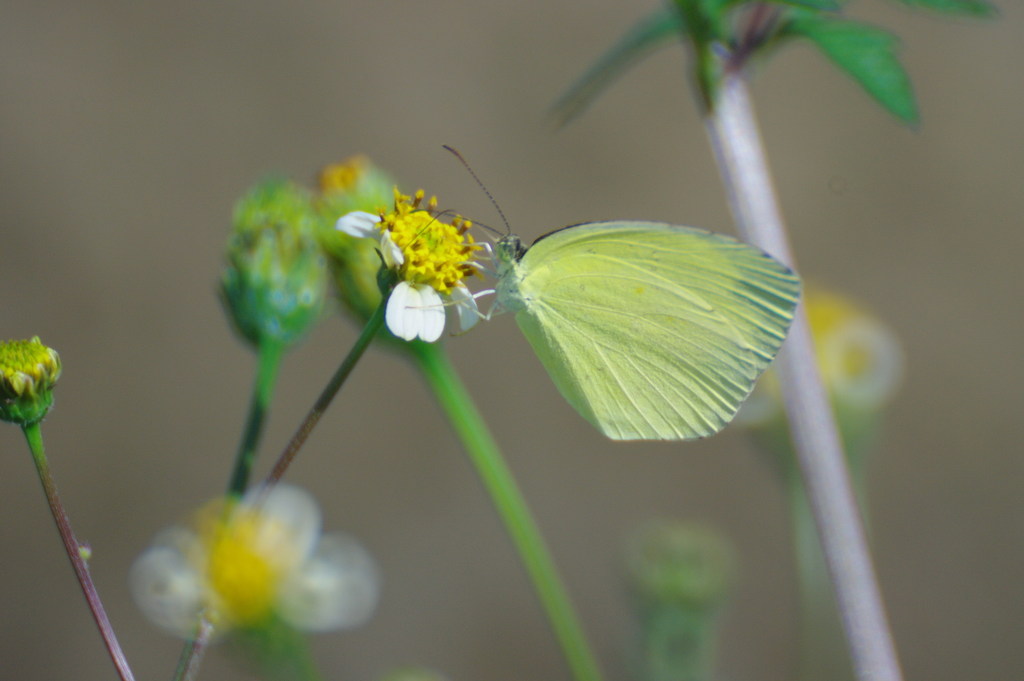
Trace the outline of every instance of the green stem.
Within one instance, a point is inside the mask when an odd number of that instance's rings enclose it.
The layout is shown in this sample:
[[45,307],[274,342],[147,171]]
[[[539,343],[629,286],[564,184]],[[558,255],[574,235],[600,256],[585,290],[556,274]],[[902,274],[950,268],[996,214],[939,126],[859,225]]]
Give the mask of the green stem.
[[568,596],[538,529],[509,469],[472,400],[440,345],[416,342],[410,345],[414,357],[476,468],[521,557],[577,681],[600,681],[601,674],[570,603]]
[[288,467],[314,428],[364,352],[383,325],[387,298],[385,295],[353,346],[314,404],[280,456],[273,469],[264,482],[264,487],[268,488],[280,481]]
[[40,423],[22,426],[52,514],[66,551],[94,619],[117,671],[122,681],[134,681],[134,677],[111,625],[89,572],[86,560],[87,549],[80,544],[74,535],[66,512],[61,501],[45,455],[41,432]]
[[[844,645],[843,633],[839,614],[829,580],[828,569],[819,539],[814,515],[792,448],[792,438],[784,436],[789,448],[785,454],[784,475],[787,488],[799,584],[800,641],[799,672],[798,679],[809,681],[826,678],[832,681],[845,681],[853,678],[850,656]],[[834,403],[840,435],[843,443],[855,495],[858,500],[866,530],[870,540],[870,525],[868,521],[864,460],[874,433],[873,414],[866,415]]]
[[256,450],[262,431],[274,386],[285,348],[284,343],[271,339],[264,339],[259,346],[258,367],[250,405],[249,415],[242,440],[240,444],[228,490],[229,494],[240,496],[244,494],[250,478]]
[[669,603],[655,604],[644,613],[641,647],[642,657],[640,661],[643,671],[640,677],[645,681],[712,681],[717,641],[717,623],[715,614],[696,608],[691,609]]
[[284,681],[325,681],[314,662],[307,635],[278,619],[274,618],[257,627],[233,631],[227,643],[230,656],[243,660],[256,676],[267,679],[278,679]]
[[[360,358],[383,324],[386,301],[386,295],[348,354],[300,425],[263,484],[264,492],[281,480],[288,467]],[[241,494],[235,483],[243,474],[247,480],[252,456],[261,426],[255,420],[262,420],[280,360],[280,348],[275,354],[272,349],[261,351],[259,374],[254,392],[253,405],[229,493]],[[205,650],[208,637],[203,637],[204,630],[201,623],[198,635],[186,643],[179,660],[174,681],[187,681],[194,676]],[[244,473],[238,472],[243,465],[247,468]]]
[[198,623],[195,635],[188,641],[182,651],[173,677],[173,681],[193,681],[198,674],[198,670],[213,632],[213,626],[205,617],[201,617]]
[[852,677],[849,655],[845,647],[839,618],[817,532],[816,524],[799,471],[794,469],[787,472],[787,482],[792,529],[798,575],[800,631],[799,644],[799,673],[797,678],[806,681],[826,678],[836,681],[844,681]]

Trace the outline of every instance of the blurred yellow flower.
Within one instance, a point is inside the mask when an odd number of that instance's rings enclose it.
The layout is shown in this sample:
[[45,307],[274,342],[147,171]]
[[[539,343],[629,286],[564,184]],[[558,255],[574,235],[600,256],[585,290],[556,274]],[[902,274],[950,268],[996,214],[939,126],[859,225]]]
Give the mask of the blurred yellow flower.
[[[879,410],[890,400],[898,385],[902,374],[903,360],[898,341],[890,329],[862,306],[846,297],[808,285],[805,294],[805,302],[815,346],[817,362],[827,391],[836,404],[864,410]],[[741,412],[741,422],[750,425],[766,421],[781,413],[782,406],[777,379],[771,370],[763,376]]]
[[[873,444],[884,409],[896,391],[902,375],[903,359],[898,341],[890,328],[859,304],[844,296],[809,285],[805,291],[805,302],[815,346],[817,362],[834,411],[844,446],[856,473],[863,455]],[[774,371],[767,371],[739,412],[736,422],[750,429],[761,445],[781,456],[789,467],[792,448],[778,381]]]
[[364,548],[352,538],[338,534],[320,536],[320,513],[313,498],[300,488],[279,484],[263,497],[256,491],[242,499],[222,498],[209,503],[198,512],[191,527],[173,527],[159,534],[151,547],[136,560],[129,575],[133,594],[142,611],[158,626],[183,637],[191,636],[201,614],[213,625],[215,633],[222,634],[231,629],[259,627],[275,617],[300,630],[322,631],[360,625],[371,615],[377,602],[378,582],[375,564]]

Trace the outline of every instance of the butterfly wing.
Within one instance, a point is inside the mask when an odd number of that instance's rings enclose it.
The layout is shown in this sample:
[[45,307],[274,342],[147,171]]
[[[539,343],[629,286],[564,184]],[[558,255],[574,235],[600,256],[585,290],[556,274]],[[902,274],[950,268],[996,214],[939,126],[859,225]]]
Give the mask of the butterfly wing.
[[517,322],[564,397],[590,422],[612,439],[690,439],[714,434],[732,419],[761,372],[770,364],[785,337],[799,297],[800,281],[790,270],[757,249],[721,235],[662,223],[606,222],[573,226],[541,238],[529,249],[512,272]]

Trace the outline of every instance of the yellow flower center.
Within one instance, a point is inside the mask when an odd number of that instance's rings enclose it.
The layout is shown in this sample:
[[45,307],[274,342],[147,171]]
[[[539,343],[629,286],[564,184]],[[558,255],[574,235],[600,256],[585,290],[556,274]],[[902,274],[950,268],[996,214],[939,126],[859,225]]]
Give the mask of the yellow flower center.
[[381,214],[380,229],[389,231],[392,240],[403,253],[404,261],[399,270],[402,279],[411,283],[428,285],[441,293],[447,293],[465,277],[478,271],[471,264],[472,255],[479,247],[467,232],[472,223],[456,215],[450,224],[440,220],[436,214],[437,199],[432,196],[425,208],[420,208],[424,198],[424,191],[419,189],[413,197],[403,195],[395,188],[395,206],[392,212]]
[[842,356],[836,364],[822,363],[821,352],[827,340],[842,332],[843,327],[858,319],[870,319],[868,314],[847,299],[826,291],[815,290],[806,295],[809,323],[818,348],[818,361],[824,373],[823,377],[827,385],[832,386],[843,377],[855,378],[868,372],[875,361],[870,348],[854,344],[844,344]]
[[319,185],[322,193],[343,192],[351,190],[363,175],[369,162],[368,158],[362,155],[358,155],[349,158],[339,163],[328,165],[321,170],[319,177]]
[[282,565],[263,540],[267,532],[267,523],[272,521],[257,511],[238,508],[234,511],[222,512],[203,531],[206,548],[205,574],[216,601],[211,605],[213,619],[225,619],[232,624],[241,626],[257,624],[272,612],[282,574]]
[[42,344],[37,336],[29,340],[14,340],[0,343],[0,396],[11,398],[34,397],[52,388],[61,374],[61,362],[57,352]]

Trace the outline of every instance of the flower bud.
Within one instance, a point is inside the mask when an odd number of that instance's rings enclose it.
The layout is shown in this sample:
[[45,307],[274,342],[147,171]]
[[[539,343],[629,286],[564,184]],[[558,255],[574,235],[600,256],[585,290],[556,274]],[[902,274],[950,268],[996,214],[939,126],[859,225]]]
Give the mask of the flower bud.
[[282,180],[272,180],[257,186],[237,203],[234,215],[234,232],[228,241],[226,269],[222,277],[222,296],[231,319],[238,332],[255,346],[269,339],[289,346],[299,340],[320,317],[326,292],[326,264],[316,239],[317,215],[310,193],[298,186]]
[[41,343],[37,336],[29,340],[16,340],[0,342],[0,419],[26,426],[42,420],[52,405],[53,400],[52,391],[61,373],[61,362],[57,352]]
[[392,671],[383,677],[383,681],[448,681],[448,677],[434,670],[422,667],[404,667]]
[[641,528],[632,539],[627,556],[627,566],[630,584],[642,605],[664,607],[668,606],[695,611],[713,611],[723,604],[732,584],[735,568],[731,545],[720,533],[706,526],[681,522],[658,521]]
[[689,523],[662,521],[649,524],[634,536],[627,558],[631,585],[639,621],[637,660],[639,678],[649,681],[673,681],[711,678],[718,631],[718,616],[731,590],[735,568],[732,547],[722,535],[705,526]]
[[340,163],[327,166],[320,174],[320,192],[317,203],[321,221],[320,237],[322,246],[327,255],[337,294],[345,309],[360,323],[367,321],[379,305],[382,296],[378,284],[377,276],[382,264],[377,246],[371,240],[356,238],[334,228],[338,218],[354,211],[361,211],[377,214],[392,205],[395,182],[388,174],[377,168],[365,156],[355,156]]

